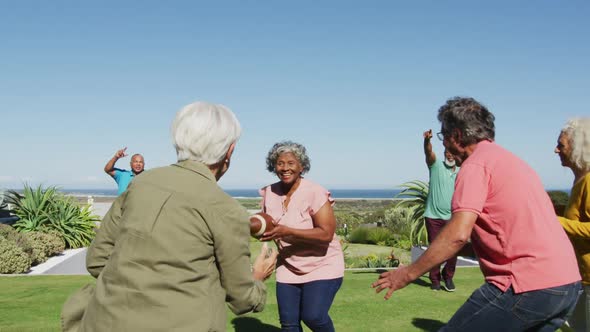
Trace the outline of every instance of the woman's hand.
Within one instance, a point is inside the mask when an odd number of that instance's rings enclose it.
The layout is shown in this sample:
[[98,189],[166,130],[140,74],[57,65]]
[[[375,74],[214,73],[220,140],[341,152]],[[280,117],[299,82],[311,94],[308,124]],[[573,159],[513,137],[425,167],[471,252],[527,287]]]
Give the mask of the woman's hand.
[[263,233],[262,237],[260,239],[261,241],[280,240],[284,240],[288,239],[289,236],[292,235],[292,229],[289,227],[282,225],[275,225],[275,227],[271,230],[267,232]]
[[263,281],[272,275],[277,259],[278,251],[268,247],[268,243],[263,243],[262,248],[260,253],[257,257],[253,265],[253,278],[257,280]]

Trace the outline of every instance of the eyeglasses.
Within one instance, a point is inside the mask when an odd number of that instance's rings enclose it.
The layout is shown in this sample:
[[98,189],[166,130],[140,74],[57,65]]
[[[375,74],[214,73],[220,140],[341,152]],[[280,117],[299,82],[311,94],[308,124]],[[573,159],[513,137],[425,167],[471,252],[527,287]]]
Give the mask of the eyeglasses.
[[444,136],[443,132],[438,132],[437,135],[438,139],[442,141],[444,141]]

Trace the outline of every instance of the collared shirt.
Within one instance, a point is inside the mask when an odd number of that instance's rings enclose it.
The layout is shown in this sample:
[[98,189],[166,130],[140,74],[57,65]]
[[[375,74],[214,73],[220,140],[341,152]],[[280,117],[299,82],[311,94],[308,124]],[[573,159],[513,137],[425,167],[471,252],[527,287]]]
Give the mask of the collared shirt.
[[117,196],[121,195],[126,190],[130,183],[133,179],[135,175],[133,172],[128,170],[115,168],[114,171],[114,175],[113,177],[118,186],[118,191]]
[[[312,281],[333,279],[343,277],[344,273],[344,258],[339,238],[335,234],[328,246],[297,243],[289,243],[285,241],[280,241],[279,259],[277,263],[276,280],[283,283],[303,283]],[[313,229],[313,215],[327,203],[333,204],[334,200],[328,191],[319,185],[302,178],[298,187],[292,195],[287,208],[283,208],[287,193],[283,193],[280,187],[280,182],[275,183],[260,190],[262,209],[267,213],[279,224],[298,229]]]
[[556,217],[553,206],[536,172],[522,160],[495,143],[488,141],[483,141],[478,143],[473,153],[465,160],[457,177],[452,204],[453,213],[464,211],[472,212],[478,215],[471,237],[474,249],[478,256],[481,268],[486,280],[492,283],[504,291],[512,285],[515,293],[555,287],[581,280],[572,246]]

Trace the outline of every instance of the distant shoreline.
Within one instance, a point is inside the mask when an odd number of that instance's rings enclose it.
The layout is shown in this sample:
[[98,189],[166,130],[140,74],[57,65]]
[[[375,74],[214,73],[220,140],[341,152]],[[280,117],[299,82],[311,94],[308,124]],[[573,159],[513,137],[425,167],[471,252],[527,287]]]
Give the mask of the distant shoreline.
[[[396,196],[403,190],[399,189],[335,189],[329,190],[332,196],[336,200],[394,200]],[[114,200],[117,196],[117,189],[60,189],[61,192],[67,195],[77,197],[81,199],[90,196],[92,196],[95,201]],[[226,193],[236,199],[242,199],[246,200],[255,199],[261,199],[258,189],[223,189]]]
[[[65,194],[68,196],[74,197],[78,202],[83,203],[87,203],[90,196],[94,203],[112,203],[118,197],[114,196],[100,196],[87,195]],[[398,198],[366,198],[360,197],[362,198],[335,198],[335,201],[364,201],[362,200],[369,201],[392,201],[400,199]],[[239,200],[260,200],[262,197],[233,197],[234,199]]]

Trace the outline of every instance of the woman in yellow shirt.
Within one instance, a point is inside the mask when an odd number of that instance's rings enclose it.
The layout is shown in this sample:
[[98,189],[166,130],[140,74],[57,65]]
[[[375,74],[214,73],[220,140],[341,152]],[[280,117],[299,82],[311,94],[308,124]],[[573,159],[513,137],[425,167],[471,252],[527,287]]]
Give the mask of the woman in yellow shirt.
[[577,118],[568,121],[560,133],[555,151],[560,157],[562,166],[570,168],[574,175],[574,181],[569,201],[563,216],[559,220],[572,242],[577,258],[583,285],[583,293],[580,297],[573,314],[568,321],[569,325],[576,331],[587,331],[590,327],[590,118]]

